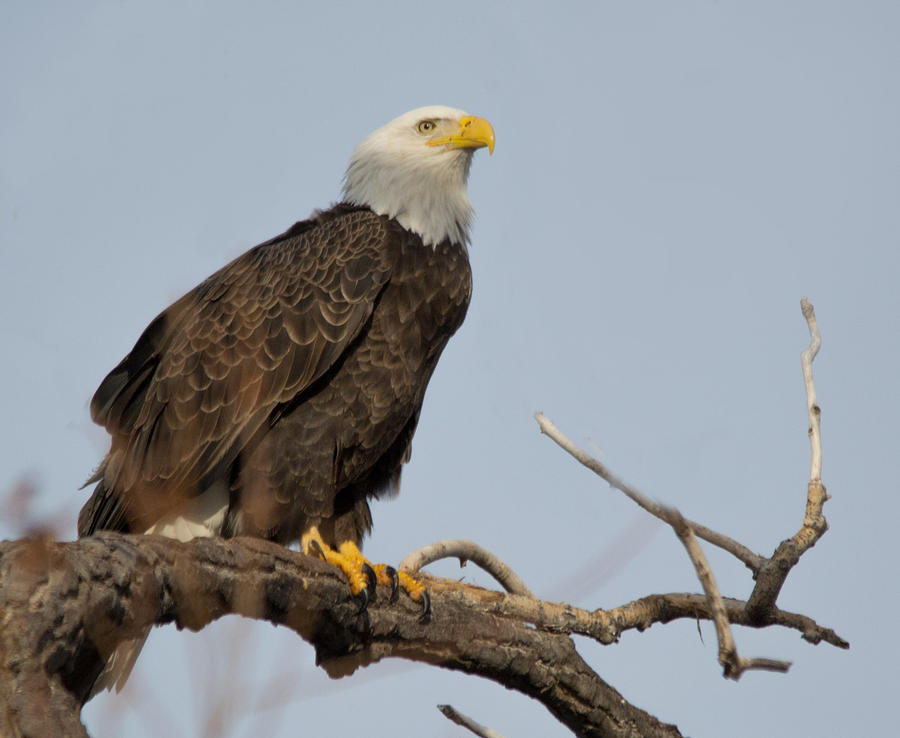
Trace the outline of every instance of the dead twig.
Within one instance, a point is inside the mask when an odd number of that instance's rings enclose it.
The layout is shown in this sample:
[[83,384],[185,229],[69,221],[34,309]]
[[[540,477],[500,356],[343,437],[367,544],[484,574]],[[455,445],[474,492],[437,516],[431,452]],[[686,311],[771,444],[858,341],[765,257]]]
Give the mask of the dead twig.
[[458,711],[450,705],[437,705],[440,712],[451,721],[467,729],[481,738],[503,738],[503,736],[495,731],[480,724]]
[[[620,491],[645,510],[659,519],[667,522],[664,506],[655,503],[616,475],[601,462],[579,447],[562,433],[543,413],[537,412],[534,416],[540,427],[541,432],[549,437],[578,461],[603,479],[612,487]],[[719,533],[691,520],[685,520],[697,536],[729,552],[741,561],[754,573],[758,571],[766,559],[728,536]]]
[[535,597],[521,578],[504,562],[500,558],[470,540],[442,540],[423,547],[409,554],[400,562],[399,569],[404,572],[412,574],[430,563],[445,558],[458,558],[462,567],[467,561],[471,561],[490,574],[510,593],[530,597]]
[[812,304],[804,297],[801,301],[801,310],[807,322],[810,335],[810,344],[801,354],[801,363],[806,391],[809,426],[809,434],[811,446],[811,461],[810,482],[821,481],[822,463],[822,449],[820,429],[821,410],[818,405],[812,371],[812,364],[821,346],[821,337]]

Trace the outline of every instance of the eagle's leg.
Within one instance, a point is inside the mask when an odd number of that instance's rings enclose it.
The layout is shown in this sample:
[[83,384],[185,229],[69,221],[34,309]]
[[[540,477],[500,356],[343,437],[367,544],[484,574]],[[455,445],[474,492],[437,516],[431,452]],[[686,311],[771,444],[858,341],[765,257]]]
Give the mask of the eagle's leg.
[[363,597],[363,607],[368,601],[371,592],[377,583],[391,588],[391,602],[396,599],[398,588],[402,587],[409,595],[412,600],[422,604],[423,610],[421,619],[426,620],[430,615],[430,598],[426,589],[421,583],[408,575],[384,564],[371,564],[354,542],[349,540],[339,544],[337,551],[325,542],[317,528],[313,526],[301,536],[301,548],[306,555],[317,555],[343,571],[349,580],[352,594]]
[[[365,561],[360,552],[358,558],[338,550],[334,549],[325,542],[317,528],[313,526],[301,535],[301,550],[308,555],[317,555],[329,563],[339,568],[347,577],[350,583],[351,593],[355,596],[365,592],[364,598],[368,599],[368,587],[370,583],[370,578],[364,566]],[[342,544],[341,549],[347,544]]]

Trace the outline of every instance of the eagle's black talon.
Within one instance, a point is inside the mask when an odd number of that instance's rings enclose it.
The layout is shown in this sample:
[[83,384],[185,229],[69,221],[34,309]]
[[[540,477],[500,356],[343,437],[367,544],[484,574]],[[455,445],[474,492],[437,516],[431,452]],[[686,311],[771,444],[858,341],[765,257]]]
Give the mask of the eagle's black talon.
[[366,591],[367,590],[374,594],[376,592],[377,582],[377,576],[372,566],[368,563],[364,563],[361,568],[363,573],[367,581]]
[[361,614],[367,612],[367,607],[369,600],[369,591],[368,587],[361,590],[355,596],[358,606],[357,614]]
[[386,566],[384,572],[391,580],[391,590],[389,600],[390,603],[394,603],[398,600],[399,592],[399,576],[395,568],[391,566]]
[[427,590],[423,590],[421,594],[422,606],[422,611],[418,619],[419,624],[425,624],[429,622],[432,613],[430,596]]
[[321,546],[317,540],[311,539],[309,545],[321,559],[325,560],[326,558],[325,554]]

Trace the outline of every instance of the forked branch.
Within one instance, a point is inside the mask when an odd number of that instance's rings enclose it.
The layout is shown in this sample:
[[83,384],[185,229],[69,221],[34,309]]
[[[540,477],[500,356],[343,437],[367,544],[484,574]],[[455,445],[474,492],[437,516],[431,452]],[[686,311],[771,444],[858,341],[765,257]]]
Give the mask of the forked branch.
[[[810,331],[810,344],[802,354],[802,366],[807,398],[811,452],[811,472],[808,486],[806,512],[800,530],[778,546],[772,557],[767,559],[754,553],[734,539],[686,519],[677,510],[655,503],[616,475],[598,460],[572,442],[548,419],[539,411],[535,416],[541,430],[577,460],[653,515],[672,526],[688,553],[704,590],[709,610],[708,615],[715,623],[719,645],[719,659],[724,668],[725,676],[736,679],[747,669],[786,671],[790,666],[789,662],[766,659],[745,659],[738,655],[729,622],[738,622],[733,614],[728,613],[704,554],[695,537],[699,537],[727,551],[743,562],[754,574],[756,584],[744,608],[743,620],[756,625],[771,621],[778,595],[788,574],[804,552],[814,545],[828,528],[821,509],[828,498],[821,480],[822,455],[820,429],[821,412],[817,402],[812,373],[812,363],[822,343],[812,305],[803,297],[801,308]],[[849,644],[835,636],[834,644],[846,648]]]
[[807,488],[807,499],[804,518],[800,529],[790,538],[780,543],[770,559],[766,560],[757,575],[755,588],[748,599],[747,611],[751,619],[762,619],[769,608],[773,607],[790,571],[799,561],[801,556],[816,543],[827,530],[828,525],[823,513],[824,504],[829,498],[821,478],[822,471],[821,410],[818,404],[812,370],[812,364],[821,346],[821,338],[813,306],[804,297],[801,301],[801,309],[808,326],[810,337],[809,345],[800,355],[805,388],[808,420],[808,432],[811,449],[810,478]]

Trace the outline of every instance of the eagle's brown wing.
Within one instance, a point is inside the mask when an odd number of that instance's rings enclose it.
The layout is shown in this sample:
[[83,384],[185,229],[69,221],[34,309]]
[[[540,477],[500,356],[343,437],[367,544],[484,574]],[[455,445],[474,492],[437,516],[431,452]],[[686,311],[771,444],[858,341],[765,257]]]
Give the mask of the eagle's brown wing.
[[112,433],[112,448],[94,478],[101,481],[79,518],[79,535],[87,535],[97,529],[131,529],[135,522],[147,525],[180,501],[202,491],[205,484],[223,474],[279,405],[295,398],[331,368],[363,330],[390,275],[383,245],[389,234],[388,222],[365,209],[323,215],[299,224],[280,237],[252,249],[203,282],[154,320],[129,354],[103,381],[91,403],[92,418]]

